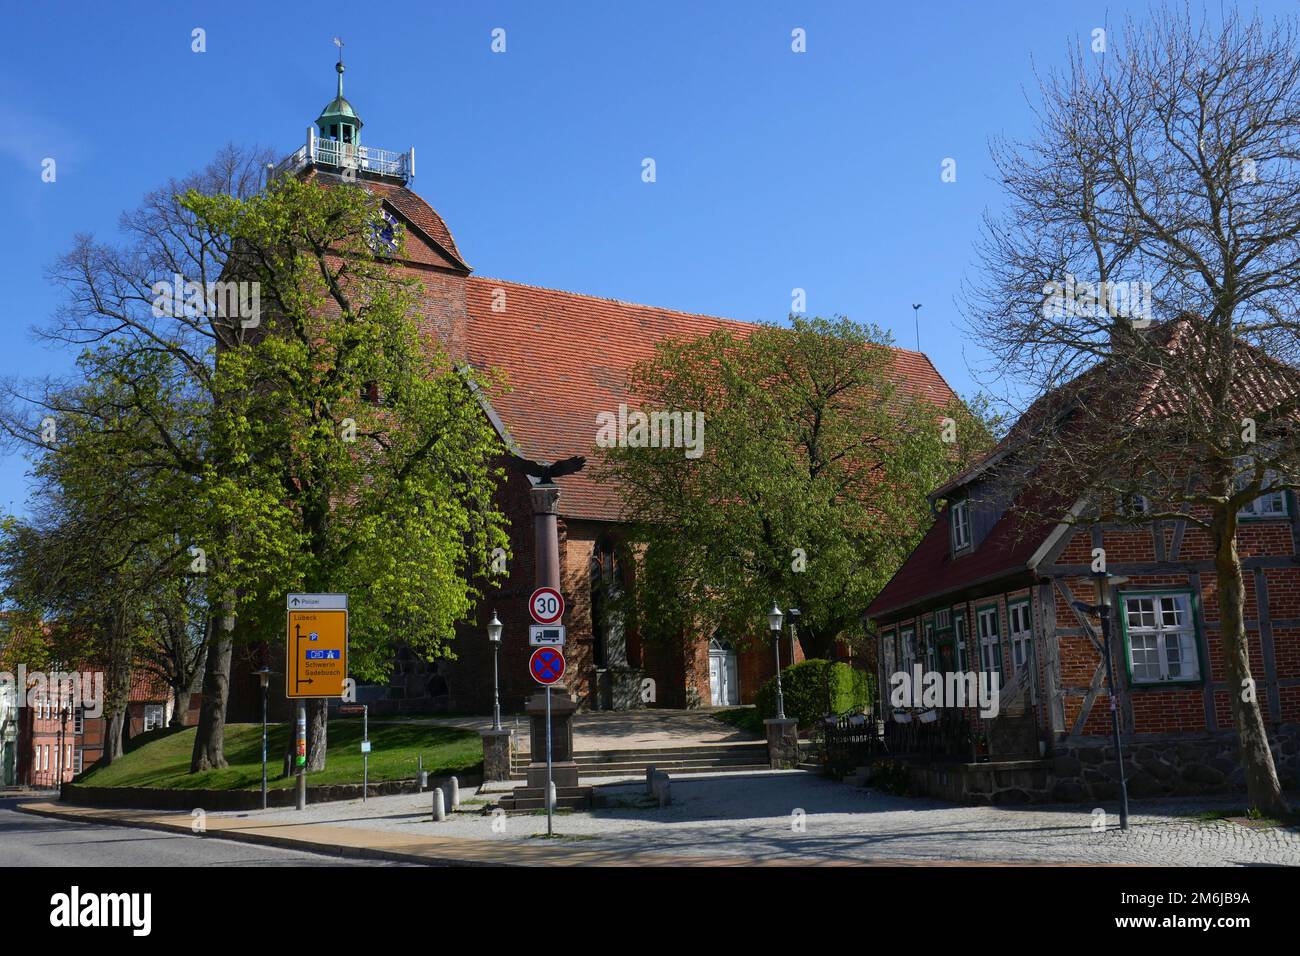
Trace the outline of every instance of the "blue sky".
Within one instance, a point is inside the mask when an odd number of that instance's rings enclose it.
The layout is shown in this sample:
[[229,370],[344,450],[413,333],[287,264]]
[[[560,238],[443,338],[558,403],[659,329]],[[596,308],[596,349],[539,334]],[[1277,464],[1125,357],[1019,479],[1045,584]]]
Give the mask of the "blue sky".
[[[964,335],[955,302],[961,280],[975,269],[973,248],[982,212],[1002,203],[987,160],[990,136],[1028,134],[1035,66],[1060,64],[1068,44],[1147,9],[1147,3],[779,2],[421,2],[397,6],[321,0],[311,3],[53,2],[7,10],[5,53],[0,59],[0,259],[5,265],[6,304],[0,377],[63,372],[73,356],[35,341],[28,329],[46,320],[58,303],[44,271],[79,231],[111,238],[118,214],[169,177],[201,168],[226,141],[268,145],[287,155],[334,91],[335,34],[346,41],[346,93],[364,121],[363,143],[398,150],[417,147],[416,189],[445,217],[467,259],[479,274],[752,321],[784,319],[795,287],[806,289],[809,314],[842,314],[892,330],[902,346],[915,347],[911,303],[921,303],[921,346],[960,394],[979,389],[986,356]],[[0,458],[0,510],[24,510],[26,461]],[[41,162],[57,160],[57,182],[41,182]],[[793,29],[806,30],[807,53],[791,52]],[[956,159],[957,181],[941,182],[941,162]],[[206,53],[191,52],[193,29],[206,31]],[[495,28],[506,30],[506,53],[490,50]],[[656,162],[657,182],[641,181],[645,157]],[[1292,12],[1295,4],[1263,3],[1263,12]]]

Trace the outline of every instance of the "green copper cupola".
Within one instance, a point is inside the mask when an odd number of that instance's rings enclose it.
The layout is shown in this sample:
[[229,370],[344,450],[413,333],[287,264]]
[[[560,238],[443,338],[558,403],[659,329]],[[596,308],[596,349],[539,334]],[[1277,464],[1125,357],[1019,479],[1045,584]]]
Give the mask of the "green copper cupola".
[[363,122],[343,94],[343,76],[345,69],[342,59],[341,46],[339,60],[336,66],[338,78],[337,96],[322,110],[316,121],[321,140],[332,140],[347,144],[360,145],[360,132]]

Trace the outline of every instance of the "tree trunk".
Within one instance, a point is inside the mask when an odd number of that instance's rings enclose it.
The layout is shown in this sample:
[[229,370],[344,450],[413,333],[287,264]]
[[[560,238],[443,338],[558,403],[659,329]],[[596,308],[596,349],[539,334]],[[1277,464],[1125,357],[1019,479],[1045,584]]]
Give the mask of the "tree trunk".
[[120,709],[113,713],[109,714],[106,723],[106,733],[103,752],[100,762],[102,766],[107,766],[123,755],[123,742],[126,714],[125,709]]
[[109,661],[108,665],[105,708],[107,718],[104,748],[100,763],[106,766],[122,756],[124,751],[123,743],[131,678],[131,665],[133,653],[124,612],[121,607],[115,607],[109,618],[108,655]]
[[1242,568],[1235,539],[1236,516],[1223,507],[1215,514],[1213,524],[1222,645],[1233,720],[1238,732],[1241,762],[1244,770],[1250,808],[1272,818],[1290,813],[1276,772],[1260,707],[1251,676],[1244,620],[1244,589]]
[[224,729],[229,690],[229,681],[233,650],[233,631],[234,617],[233,600],[226,600],[224,607],[225,614],[219,619],[215,614],[208,619],[208,651],[205,667],[200,717],[192,755],[191,773],[228,766],[224,754]]
[[184,717],[190,706],[191,692],[187,686],[185,689],[173,688],[173,695],[175,703],[174,711],[168,726],[172,728],[180,728],[184,726]]
[[327,736],[327,701],[323,698],[313,698],[308,701],[308,749],[307,768],[308,772],[316,772],[324,770],[326,766]]

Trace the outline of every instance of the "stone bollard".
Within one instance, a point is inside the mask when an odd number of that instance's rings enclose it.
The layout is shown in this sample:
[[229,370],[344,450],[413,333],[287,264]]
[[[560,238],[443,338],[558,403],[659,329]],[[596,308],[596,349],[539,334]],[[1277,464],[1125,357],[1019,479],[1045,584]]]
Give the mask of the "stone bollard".
[[443,822],[446,818],[446,814],[444,800],[444,794],[442,788],[435,788],[433,791],[433,822]]
[[451,808],[454,811],[460,809],[460,792],[459,783],[457,777],[453,776],[449,779],[450,790]]
[[656,775],[656,769],[652,764],[646,768],[646,796],[654,796],[654,783]]
[[665,772],[656,772],[652,783],[651,794],[657,802],[658,806],[662,807],[671,804],[671,785],[669,775]]

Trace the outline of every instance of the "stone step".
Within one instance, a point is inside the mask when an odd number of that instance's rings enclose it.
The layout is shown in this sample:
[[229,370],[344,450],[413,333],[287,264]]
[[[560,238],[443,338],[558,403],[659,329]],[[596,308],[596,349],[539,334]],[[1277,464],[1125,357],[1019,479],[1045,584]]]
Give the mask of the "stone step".
[[[544,788],[519,787],[508,793],[501,796],[497,802],[506,812],[545,809]],[[556,787],[556,808],[580,809],[590,808],[593,803],[593,789],[587,785],[578,787]]]
[[[507,800],[503,798],[500,805],[507,813],[521,811],[545,810],[545,801],[541,796],[534,798],[523,798]],[[555,805],[556,809],[589,809],[591,805],[591,797],[557,797]]]
[[[655,767],[674,776],[684,774],[734,773],[771,770],[769,763],[732,763],[689,766],[655,763]],[[616,766],[594,769],[580,769],[580,777],[591,777],[641,776],[645,774],[648,764],[630,764],[622,767]],[[511,780],[526,780],[526,772],[518,770],[511,773]]]
[[[642,761],[649,763],[664,760],[746,756],[751,756],[756,753],[766,753],[766,742],[760,741],[754,743],[692,746],[672,748],[649,748],[596,751],[579,751],[574,754],[574,761],[580,765],[593,763]],[[520,764],[531,761],[531,752],[515,752],[513,759]]]

